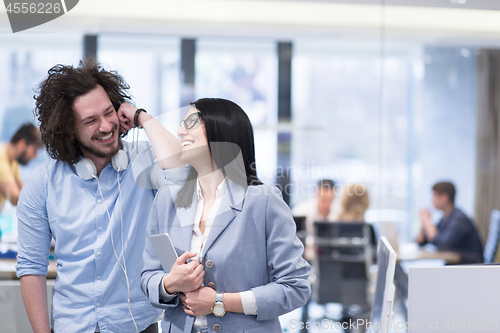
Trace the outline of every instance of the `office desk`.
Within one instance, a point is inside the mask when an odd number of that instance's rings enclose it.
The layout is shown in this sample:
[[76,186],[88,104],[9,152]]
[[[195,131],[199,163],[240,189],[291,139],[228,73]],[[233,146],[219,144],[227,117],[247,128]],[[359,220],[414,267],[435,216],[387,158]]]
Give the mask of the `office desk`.
[[[15,265],[16,267],[16,259],[0,259],[0,280],[17,280]],[[50,260],[48,270],[47,279],[55,279],[57,275],[56,268],[57,264],[55,260]]]
[[407,309],[406,302],[408,298],[408,275],[409,267],[421,266],[422,267],[429,266],[433,267],[441,266],[445,264],[456,264],[461,262],[461,255],[458,253],[450,251],[438,251],[433,245],[420,247],[417,243],[407,243],[405,244],[401,244],[397,252],[397,262],[395,274],[395,284],[396,288],[395,299],[395,306],[399,306],[403,313],[406,321],[407,321]]
[[[30,325],[24,306],[21,294],[20,282],[16,275],[16,259],[6,259],[2,258],[0,261],[0,324],[0,333],[26,333],[33,332]],[[56,267],[57,265],[55,260],[50,260],[47,277],[47,281],[48,309],[50,309],[52,300],[51,296],[56,276]]]
[[[33,332],[27,315],[24,306],[21,293],[20,282],[19,280],[0,280],[0,333],[31,333]],[[52,301],[52,289],[56,280],[51,279],[47,279],[47,303],[49,311],[49,317]]]
[[448,264],[455,264],[460,263],[461,259],[461,255],[459,253],[450,251],[439,251],[434,248],[436,247],[427,247],[429,246],[420,247],[415,243],[411,243],[407,244],[401,244],[399,247],[399,251],[397,251],[397,262],[404,261],[427,260],[437,259],[435,260],[444,260]]

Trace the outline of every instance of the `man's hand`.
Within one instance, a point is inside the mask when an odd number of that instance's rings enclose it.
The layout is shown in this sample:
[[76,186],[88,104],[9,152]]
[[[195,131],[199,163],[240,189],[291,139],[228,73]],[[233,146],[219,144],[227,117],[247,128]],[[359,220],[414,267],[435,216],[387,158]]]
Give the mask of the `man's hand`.
[[120,106],[117,112],[120,123],[120,130],[124,133],[126,134],[130,129],[135,127],[134,120],[135,113],[138,108],[126,102],[125,102],[120,105]]
[[[422,224],[422,234],[425,234],[425,238],[430,242],[433,240],[436,235],[437,235],[438,231],[437,227],[432,222],[430,213],[427,209],[423,209],[420,213],[420,216]],[[417,237],[420,238],[422,237]]]
[[163,282],[166,292],[173,295],[176,292],[188,293],[197,289],[201,286],[205,273],[203,266],[198,260],[193,260],[187,264],[184,262],[189,258],[195,257],[196,253],[184,252],[175,262],[170,272],[163,278]]
[[422,209],[420,212],[420,218],[423,225],[429,225],[427,224],[432,223],[431,220],[431,215],[428,209]]
[[212,313],[212,308],[215,302],[215,298],[216,292],[211,288],[207,287],[203,287],[194,291],[180,294],[180,300],[182,304],[184,310],[186,314],[193,316],[200,316],[207,315]]

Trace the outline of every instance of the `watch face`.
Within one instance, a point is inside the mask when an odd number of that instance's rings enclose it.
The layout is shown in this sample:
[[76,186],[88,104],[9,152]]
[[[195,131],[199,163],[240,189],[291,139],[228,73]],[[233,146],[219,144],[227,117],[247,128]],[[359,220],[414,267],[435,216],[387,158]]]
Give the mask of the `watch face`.
[[221,304],[215,304],[213,310],[214,315],[219,316],[223,316],[225,313],[225,309],[223,305]]

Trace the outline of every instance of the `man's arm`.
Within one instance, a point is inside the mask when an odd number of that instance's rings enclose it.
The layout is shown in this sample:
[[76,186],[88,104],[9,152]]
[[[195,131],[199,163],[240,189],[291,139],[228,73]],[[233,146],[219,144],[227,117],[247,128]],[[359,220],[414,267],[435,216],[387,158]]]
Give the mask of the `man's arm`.
[[38,168],[33,171],[24,187],[19,199],[17,210],[18,224],[18,250],[16,270],[21,282],[21,290],[25,307],[34,332],[37,333],[49,333],[50,329],[47,305],[47,295],[46,276],[49,263],[49,252],[52,236],[48,220],[46,205],[45,172]]
[[18,201],[21,189],[22,188],[18,185],[20,184],[15,181],[3,181],[5,182],[0,182],[0,194],[1,194],[8,199],[11,203],[13,205],[17,206]]
[[462,242],[467,235],[473,231],[471,230],[472,224],[469,222],[467,217],[463,216],[455,217],[457,216],[449,216],[446,224],[431,242],[440,249],[453,249],[460,248],[463,244]]
[[22,187],[22,183],[20,179],[19,169],[17,168],[12,169],[10,165],[3,159],[0,162],[0,194],[12,203],[12,205],[17,205],[20,193]]
[[421,227],[418,235],[416,239],[415,240],[418,244],[423,245],[426,243],[426,238],[425,236],[423,227]]
[[38,275],[25,275],[20,278],[22,296],[28,317],[34,333],[50,333],[50,328],[47,301],[47,294],[46,277]]

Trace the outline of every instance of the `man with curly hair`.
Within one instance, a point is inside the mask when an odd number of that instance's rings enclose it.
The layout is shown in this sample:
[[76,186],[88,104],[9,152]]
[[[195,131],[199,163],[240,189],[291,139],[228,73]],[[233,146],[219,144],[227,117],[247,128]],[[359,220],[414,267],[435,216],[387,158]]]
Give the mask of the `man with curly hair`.
[[[18,205],[18,255],[17,274],[20,278],[24,303],[34,333],[65,332],[157,332],[157,319],[162,311],[153,308],[140,288],[140,274],[143,264],[143,251],[145,247],[147,218],[155,194],[152,189],[139,187],[136,183],[134,166],[143,162],[142,154],[151,154],[151,146],[145,142],[133,149],[120,139],[120,123],[117,112],[121,104],[129,100],[126,90],[130,88],[118,73],[103,70],[94,60],[88,60],[77,67],[58,65],[49,70],[47,79],[41,83],[36,98],[36,113],[39,120],[42,140],[52,158],[34,170],[22,190]],[[46,278],[52,237],[55,241],[54,256],[57,261],[57,279],[53,289],[51,324],[48,317],[46,286]],[[115,162],[119,153],[122,161]]]

